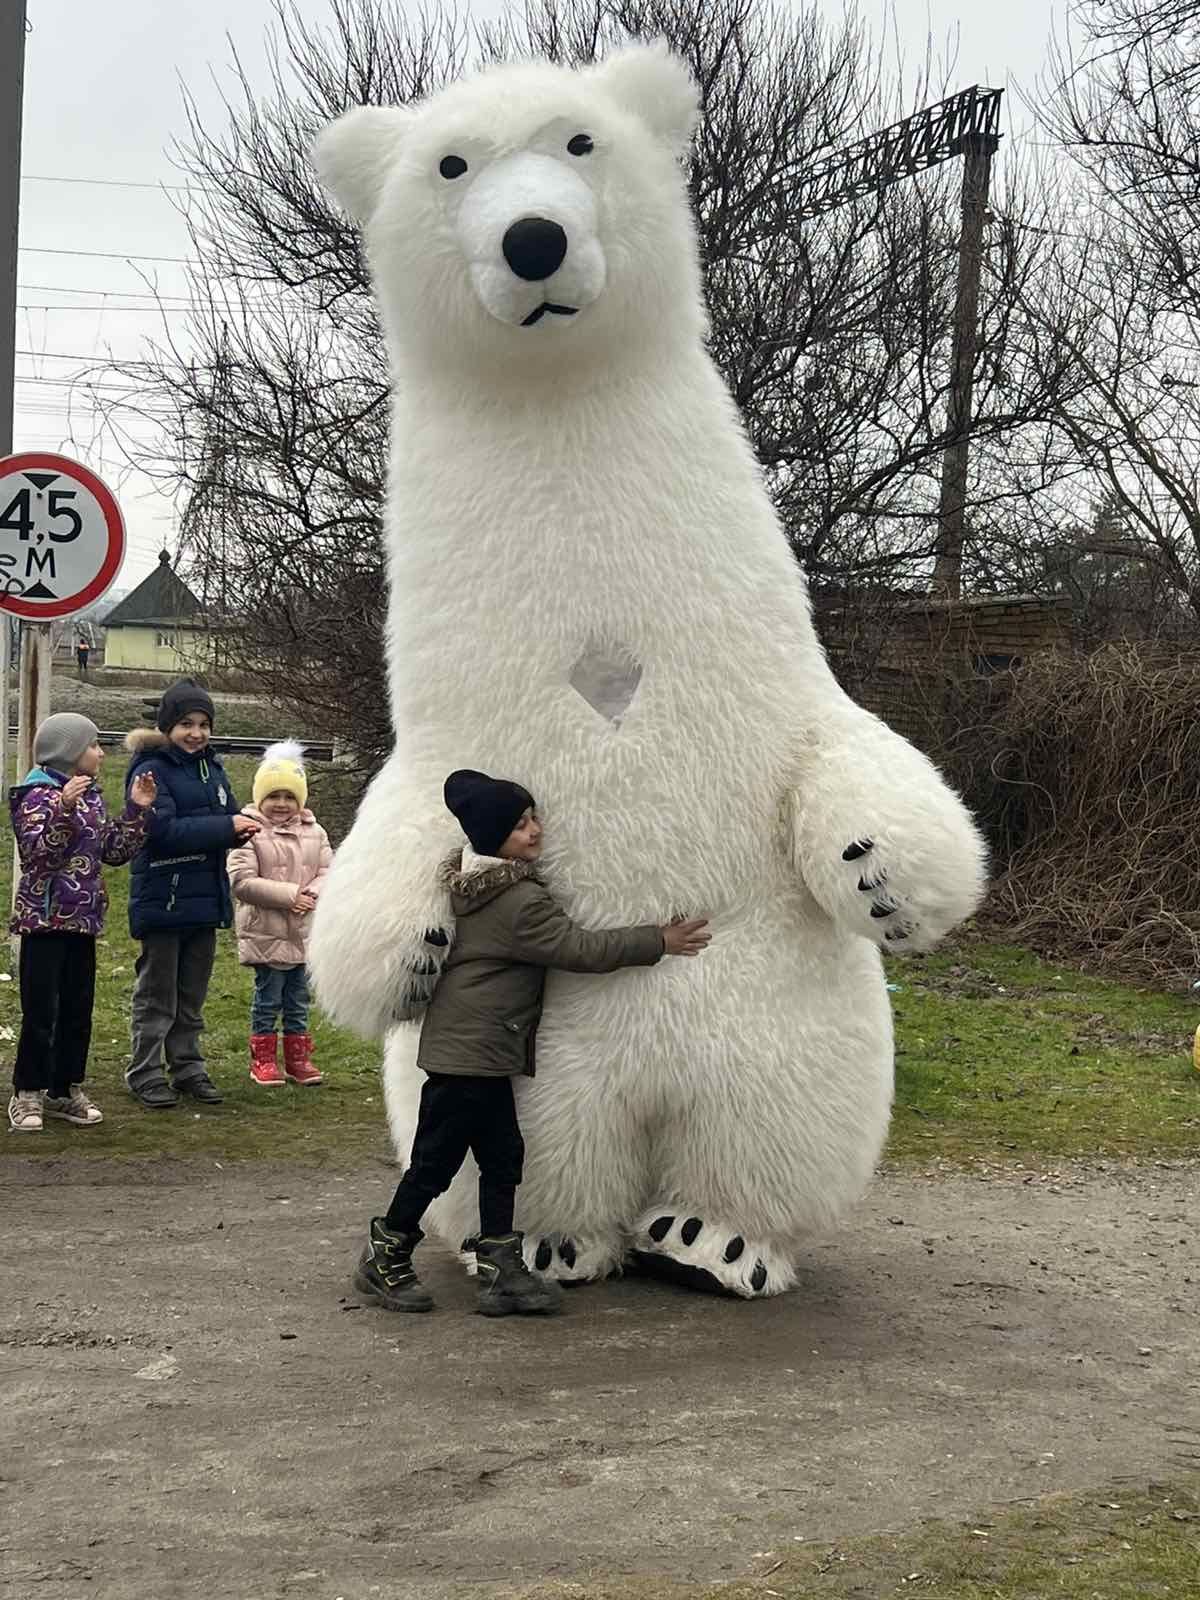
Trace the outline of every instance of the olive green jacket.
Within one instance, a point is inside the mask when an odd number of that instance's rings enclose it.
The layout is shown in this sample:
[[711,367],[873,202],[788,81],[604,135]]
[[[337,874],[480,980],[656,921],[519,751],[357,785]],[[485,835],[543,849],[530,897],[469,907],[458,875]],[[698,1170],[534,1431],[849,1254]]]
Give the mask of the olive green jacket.
[[454,941],[423,1020],[417,1064],[427,1072],[468,1076],[534,1074],[535,1036],[541,1013],[546,970],[551,969],[603,974],[624,966],[653,965],[665,954],[662,933],[655,925],[589,932],[573,923],[538,878],[534,864],[487,859],[481,869],[464,874],[460,854],[442,866],[456,918]]

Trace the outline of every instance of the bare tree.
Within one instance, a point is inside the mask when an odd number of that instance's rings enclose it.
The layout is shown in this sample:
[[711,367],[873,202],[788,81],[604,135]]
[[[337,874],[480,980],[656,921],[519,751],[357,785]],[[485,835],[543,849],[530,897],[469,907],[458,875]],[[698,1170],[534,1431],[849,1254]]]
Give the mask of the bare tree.
[[[688,178],[702,243],[713,352],[739,404],[793,543],[818,589],[919,584],[932,552],[947,395],[957,220],[957,175],[946,169],[808,222],[798,212],[799,177],[818,159],[908,109],[881,85],[896,81],[853,16],[831,25],[814,9],[798,15],[760,0],[541,0],[474,34],[451,12],[431,9],[414,23],[394,0],[333,0],[326,26],[315,25],[289,0],[278,0],[268,84],[259,90],[240,69],[223,128],[206,130],[195,111],[182,159],[197,193],[190,212],[201,316],[188,335],[192,355],[166,348],[156,380],[175,406],[171,453],[189,504],[183,534],[197,583],[224,606],[242,664],[256,668],[269,695],[295,705],[309,726],[339,730],[370,758],[390,743],[378,639],[384,599],[378,512],[384,469],[387,385],[382,345],[355,234],[318,188],[305,154],[317,129],[354,102],[409,102],[456,76],[468,62],[531,55],[585,63],[625,38],[665,35],[693,66],[704,108]],[[1059,243],[1035,184],[1015,166],[1003,189],[1005,209],[1027,225],[1009,230],[985,295],[974,430],[979,446],[967,514],[981,526],[1029,496],[1029,479],[1009,471],[1012,438],[1060,408],[1072,376],[1072,346],[1048,338],[1047,329],[1074,317],[1070,280],[1047,269]],[[911,91],[918,102],[937,92],[924,76]],[[1042,477],[1058,469],[1043,447]]]
[[1200,619],[1200,0],[1087,0],[1074,12],[1079,35],[1058,48],[1038,109],[1043,125],[1068,154],[1076,177],[1072,249],[1059,258],[1089,310],[1085,340],[1060,327],[1055,335],[1079,376],[1055,421],[1121,525],[1119,548],[1110,534],[1093,534],[1093,552],[1140,563],[1173,611],[1181,600]]

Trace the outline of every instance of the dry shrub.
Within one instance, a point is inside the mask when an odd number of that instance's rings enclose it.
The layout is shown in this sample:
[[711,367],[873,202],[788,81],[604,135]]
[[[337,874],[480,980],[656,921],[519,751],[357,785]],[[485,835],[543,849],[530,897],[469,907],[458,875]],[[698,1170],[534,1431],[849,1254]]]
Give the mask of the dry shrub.
[[993,846],[996,876],[983,921],[987,927],[1050,955],[1177,987],[1200,968],[1200,656],[1122,643],[1088,654],[1051,652],[1034,656],[1018,671],[943,687],[942,733],[922,741],[958,785],[980,818]]

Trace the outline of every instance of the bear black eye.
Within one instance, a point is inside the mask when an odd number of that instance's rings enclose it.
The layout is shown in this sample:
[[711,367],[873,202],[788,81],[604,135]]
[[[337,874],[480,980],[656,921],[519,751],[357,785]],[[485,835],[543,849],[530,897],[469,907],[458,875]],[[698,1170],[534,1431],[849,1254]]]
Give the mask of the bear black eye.
[[574,156],[580,157],[591,153],[594,148],[593,139],[585,133],[578,133],[571,138],[567,145],[568,152]]
[[440,160],[439,171],[443,178],[450,180],[459,178],[468,171],[468,164],[463,158],[457,155],[447,155]]

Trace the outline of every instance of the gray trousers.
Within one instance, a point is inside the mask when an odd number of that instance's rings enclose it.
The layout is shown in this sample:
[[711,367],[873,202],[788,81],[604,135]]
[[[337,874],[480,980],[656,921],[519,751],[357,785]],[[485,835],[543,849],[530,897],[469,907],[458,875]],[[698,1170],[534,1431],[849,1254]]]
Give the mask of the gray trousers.
[[132,998],[132,1051],[126,1081],[132,1089],[162,1078],[164,1060],[169,1077],[177,1087],[205,1075],[205,1062],[200,1049],[204,1006],[215,956],[216,929],[207,928],[177,933],[165,932],[149,934],[141,941],[141,952],[136,961],[136,981]]

